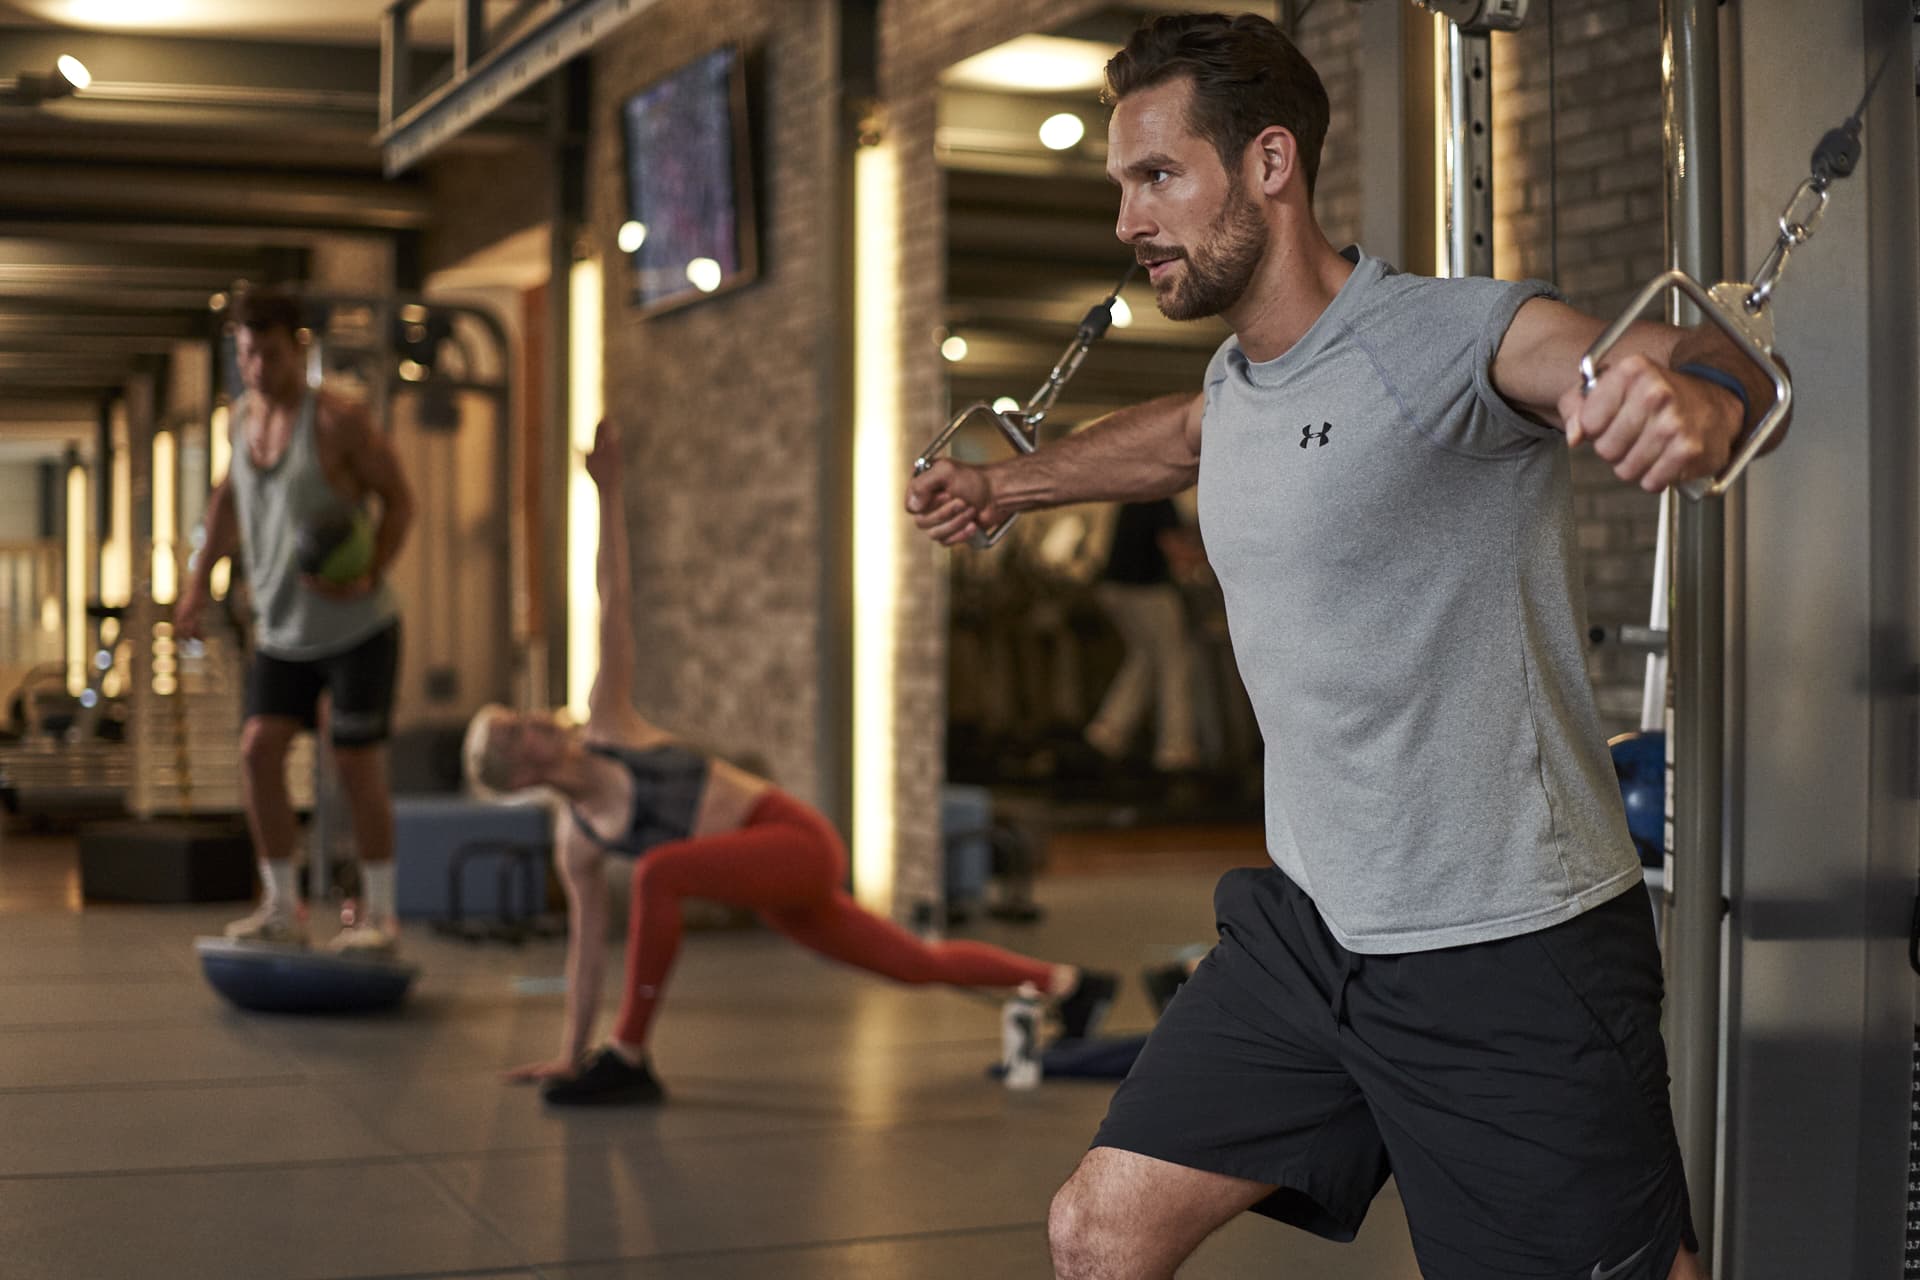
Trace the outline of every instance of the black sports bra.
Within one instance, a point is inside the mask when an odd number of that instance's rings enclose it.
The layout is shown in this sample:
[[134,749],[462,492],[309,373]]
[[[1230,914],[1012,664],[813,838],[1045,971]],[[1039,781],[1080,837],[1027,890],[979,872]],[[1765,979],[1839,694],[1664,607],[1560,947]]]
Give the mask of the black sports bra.
[[601,743],[586,743],[588,752],[619,762],[628,770],[634,785],[632,812],[624,829],[610,838],[595,830],[577,808],[569,805],[575,824],[588,839],[608,852],[638,857],[657,845],[690,836],[710,773],[710,763],[706,755],[672,743],[638,750]]

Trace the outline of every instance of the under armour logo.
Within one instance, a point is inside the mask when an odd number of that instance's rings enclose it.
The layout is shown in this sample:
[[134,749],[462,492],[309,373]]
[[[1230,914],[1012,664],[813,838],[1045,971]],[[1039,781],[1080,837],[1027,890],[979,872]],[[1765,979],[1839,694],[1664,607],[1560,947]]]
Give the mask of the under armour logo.
[[1300,443],[1301,449],[1306,449],[1311,441],[1316,439],[1321,447],[1328,445],[1331,428],[1331,423],[1323,423],[1322,428],[1316,433],[1310,425],[1303,427],[1303,437]]

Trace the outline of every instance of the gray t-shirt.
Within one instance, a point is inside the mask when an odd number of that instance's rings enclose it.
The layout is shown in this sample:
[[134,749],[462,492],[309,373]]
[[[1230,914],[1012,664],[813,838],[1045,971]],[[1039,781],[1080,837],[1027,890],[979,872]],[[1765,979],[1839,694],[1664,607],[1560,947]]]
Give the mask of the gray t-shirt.
[[1566,448],[1562,435],[1519,414],[1491,386],[1491,361],[1521,304],[1550,292],[1545,285],[1407,276],[1362,253],[1349,280],[1305,336],[1279,359],[1253,364],[1229,337],[1208,367],[1199,486],[1200,529],[1224,593],[1235,654],[1265,739],[1266,826],[1271,859],[1310,896],[1341,945],[1360,953],[1412,952],[1518,935],[1564,921],[1626,890],[1641,876],[1584,665],[1582,603]]

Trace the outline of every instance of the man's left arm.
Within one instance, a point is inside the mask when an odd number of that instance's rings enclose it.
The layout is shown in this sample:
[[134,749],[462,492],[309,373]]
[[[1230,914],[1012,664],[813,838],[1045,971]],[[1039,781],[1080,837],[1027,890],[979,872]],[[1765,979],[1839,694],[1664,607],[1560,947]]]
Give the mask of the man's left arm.
[[[1581,389],[1580,360],[1607,325],[1555,300],[1536,297],[1521,307],[1494,357],[1493,386],[1515,408],[1564,432],[1570,445],[1590,444],[1621,479],[1654,493],[1681,481],[1712,476],[1725,466],[1736,446],[1772,405],[1773,387],[1766,374],[1712,323],[1688,330],[1653,322],[1635,323],[1609,353],[1591,393]],[[1713,376],[1677,371],[1689,364],[1711,370],[1742,387],[1746,401]],[[1784,430],[1773,438],[1768,451],[1784,438]]]
[[341,447],[341,457],[363,491],[377,495],[382,503],[368,585],[378,586],[397,557],[409,531],[414,515],[414,495],[391,444],[361,406],[337,400],[332,409],[334,434]]

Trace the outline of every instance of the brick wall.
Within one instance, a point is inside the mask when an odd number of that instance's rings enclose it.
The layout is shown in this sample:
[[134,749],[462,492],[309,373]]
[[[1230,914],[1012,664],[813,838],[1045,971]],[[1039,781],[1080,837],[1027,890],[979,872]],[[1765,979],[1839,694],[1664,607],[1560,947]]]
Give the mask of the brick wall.
[[[818,799],[814,747],[820,715],[817,630],[822,620],[818,446],[824,426],[823,345],[835,337],[827,268],[820,254],[835,134],[828,0],[706,0],[660,5],[621,29],[594,52],[587,236],[605,265],[605,404],[628,425],[628,492],[639,662],[635,695],[643,712],[720,751],[758,753],[782,786],[805,798]],[[629,308],[630,272],[614,238],[626,214],[619,107],[630,94],[725,42],[760,50],[762,117],[758,203],[763,251],[760,280],[748,287],[643,321]]]
[[1315,3],[1292,33],[1297,46],[1315,67],[1329,96],[1330,113],[1328,133],[1315,186],[1314,211],[1323,229],[1337,247],[1358,241],[1361,216],[1360,158],[1357,153],[1359,72],[1361,24],[1358,5]]
[[[1645,281],[1664,269],[1663,157],[1657,0],[1550,0],[1536,5],[1525,29],[1493,40],[1496,272],[1500,277],[1555,277],[1571,303],[1610,320]],[[1574,455],[1575,499],[1591,620],[1603,624],[1647,621],[1657,529],[1657,499],[1622,483],[1588,450]],[[1645,658],[1605,648],[1591,651],[1589,664],[1603,718],[1610,733],[1637,726]],[[1549,79],[1548,7],[1553,11],[1552,84]]]
[[[984,0],[962,5],[946,0],[883,0],[881,41],[882,95],[886,105],[888,141],[899,161],[903,436],[898,443],[898,471],[905,476],[911,460],[946,419],[944,376],[932,335],[944,322],[946,237],[944,180],[933,153],[939,74],[953,63],[1026,32],[1044,30],[1100,8],[1100,0]],[[944,770],[947,553],[933,548],[903,518],[897,528],[901,566],[897,702],[898,752],[896,815],[900,852],[895,899],[902,903],[941,899],[937,801]]]

